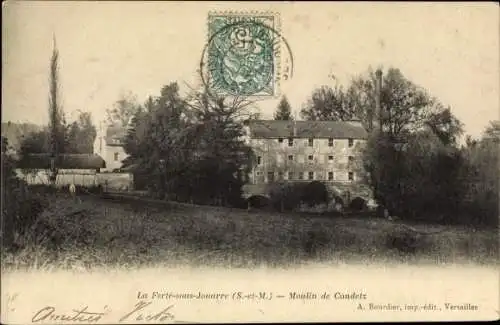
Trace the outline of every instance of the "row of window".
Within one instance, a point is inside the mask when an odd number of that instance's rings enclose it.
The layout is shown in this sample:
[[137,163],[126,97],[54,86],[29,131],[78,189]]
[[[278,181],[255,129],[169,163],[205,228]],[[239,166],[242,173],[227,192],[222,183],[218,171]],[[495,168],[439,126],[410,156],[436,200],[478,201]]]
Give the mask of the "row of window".
[[[294,138],[288,138],[288,146],[291,147],[294,145]],[[308,141],[308,146],[313,147],[314,143],[314,138],[310,138],[306,141]],[[328,141],[328,146],[333,147],[334,141],[334,139],[333,138],[329,138]],[[354,145],[354,139],[350,139],[352,138],[348,139],[348,146],[351,147]],[[282,138],[278,138],[278,142],[281,143],[283,143],[284,139]]]
[[[268,182],[271,182],[275,180],[275,172],[268,172],[267,174],[267,178]],[[311,171],[307,172],[307,179],[309,180],[313,180],[315,179],[315,175],[314,171]],[[305,180],[304,175],[305,177],[305,172],[298,172],[296,180]],[[287,177],[288,175],[288,180],[295,180],[296,173],[292,172],[288,172]],[[327,178],[330,182],[334,180],[334,172],[330,171]],[[351,181],[354,179],[354,173],[352,172],[348,172],[348,180]],[[282,172],[278,172],[278,179],[283,181],[284,177],[284,173]],[[257,173],[256,171],[256,176],[261,176],[262,174],[259,170]]]
[[[259,156],[257,158],[257,165],[261,165],[262,163],[262,158],[263,157]],[[354,157],[352,156],[348,156],[348,162],[351,163],[354,161]],[[331,162],[333,162],[334,157],[333,155],[329,155],[328,157],[328,161]],[[308,160],[310,161],[314,161],[314,155],[308,155]],[[288,155],[288,159],[289,161],[293,161],[294,160],[294,156],[292,155]]]

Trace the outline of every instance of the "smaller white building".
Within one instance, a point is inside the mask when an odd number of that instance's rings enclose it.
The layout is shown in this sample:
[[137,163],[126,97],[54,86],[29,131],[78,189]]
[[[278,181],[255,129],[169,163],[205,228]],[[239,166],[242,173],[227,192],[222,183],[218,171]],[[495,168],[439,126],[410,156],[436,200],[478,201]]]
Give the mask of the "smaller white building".
[[105,127],[101,127],[98,131],[94,145],[94,153],[100,155],[104,160],[107,167],[100,171],[109,172],[122,168],[122,162],[127,156],[124,150],[124,141],[127,131],[127,129],[120,125],[110,125]]

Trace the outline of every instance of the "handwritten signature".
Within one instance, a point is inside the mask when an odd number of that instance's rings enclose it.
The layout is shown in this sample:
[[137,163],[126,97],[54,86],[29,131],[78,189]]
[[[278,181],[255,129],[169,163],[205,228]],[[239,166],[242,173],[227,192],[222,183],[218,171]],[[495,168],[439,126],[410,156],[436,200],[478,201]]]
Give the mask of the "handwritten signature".
[[92,323],[98,322],[108,312],[100,312],[102,313],[88,311],[88,305],[81,309],[73,309],[71,314],[61,314],[57,313],[55,307],[50,306],[46,306],[35,313],[35,314],[32,318],[32,323],[42,322],[46,320],[55,321],[81,322]]
[[174,315],[170,312],[173,309],[174,305],[170,305],[159,312],[153,312],[143,311],[147,307],[153,303],[151,302],[140,301],[135,305],[135,309],[125,315],[119,319],[119,323],[132,318],[137,321],[166,321],[174,319]]
[[[104,316],[109,314],[109,310],[106,310],[108,306],[105,306],[103,312],[92,312],[88,310],[88,305],[80,309],[74,309],[69,313],[59,313],[54,306],[46,306],[36,312],[32,318],[32,323],[36,323],[46,321],[74,322],[91,323],[98,323]],[[119,323],[127,321],[165,321],[174,320],[174,316],[171,312],[174,306],[173,304],[159,311],[154,311],[150,306],[153,302],[139,301],[134,307],[132,311],[128,312],[119,318]]]

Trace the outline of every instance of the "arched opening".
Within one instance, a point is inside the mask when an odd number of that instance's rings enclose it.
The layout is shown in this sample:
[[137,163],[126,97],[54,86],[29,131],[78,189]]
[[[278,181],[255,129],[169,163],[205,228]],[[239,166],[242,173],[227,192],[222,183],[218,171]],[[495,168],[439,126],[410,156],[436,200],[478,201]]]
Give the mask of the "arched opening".
[[262,209],[267,208],[271,205],[271,201],[267,196],[261,195],[252,195],[247,199],[247,203],[249,208],[253,208]]
[[367,209],[367,201],[364,199],[360,197],[356,197],[350,202],[349,207],[349,209],[353,211],[363,211]]

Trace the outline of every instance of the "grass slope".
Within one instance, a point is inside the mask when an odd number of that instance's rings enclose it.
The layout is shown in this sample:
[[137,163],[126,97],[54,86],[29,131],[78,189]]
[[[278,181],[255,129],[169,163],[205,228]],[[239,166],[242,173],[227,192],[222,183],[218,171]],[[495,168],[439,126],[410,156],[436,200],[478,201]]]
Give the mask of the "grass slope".
[[[440,233],[416,237],[394,223],[383,219],[343,218],[331,218],[291,215],[211,207],[174,206],[168,209],[127,203],[117,203],[90,196],[82,196],[82,202],[76,203],[69,198],[60,195],[49,198],[49,206],[40,219],[30,232],[18,239],[21,249],[16,252],[2,252],[3,269],[67,269],[82,270],[104,267],[117,267],[130,268],[150,266],[204,265],[253,268],[261,266],[282,267],[299,266],[305,263],[430,263],[497,263],[498,255],[497,231],[491,230],[478,230],[456,227],[447,227]],[[410,238],[411,244],[403,243]],[[432,226],[419,226],[428,229]]]

